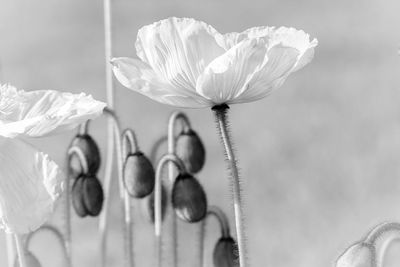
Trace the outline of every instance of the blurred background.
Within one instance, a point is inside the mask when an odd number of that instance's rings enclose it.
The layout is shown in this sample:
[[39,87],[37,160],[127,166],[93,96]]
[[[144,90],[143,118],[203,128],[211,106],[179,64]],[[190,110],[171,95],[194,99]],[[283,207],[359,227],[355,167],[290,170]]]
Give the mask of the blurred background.
[[[253,103],[231,107],[231,123],[242,175],[246,205],[246,223],[248,231],[249,255],[252,266],[279,266],[313,267],[332,266],[335,259],[349,245],[359,239],[372,227],[380,222],[400,219],[400,60],[398,53],[400,38],[400,2],[396,0],[376,1],[280,0],[214,1],[147,0],[143,1],[113,0],[113,39],[115,56],[135,56],[134,43],[138,29],[142,26],[170,16],[185,16],[205,21],[221,32],[238,31],[257,25],[292,26],[304,30],[320,40],[313,62],[301,71],[291,75],[282,88],[266,99]],[[1,80],[27,90],[48,89],[91,93],[96,99],[105,100],[104,59],[102,1],[55,0],[0,0],[0,44]],[[168,115],[175,109],[152,101],[115,83],[117,110],[124,127],[132,127],[137,133],[141,147],[147,154],[158,137],[165,135]],[[186,110],[194,127],[203,138],[208,154],[205,169],[197,176],[207,191],[210,204],[220,205],[232,217],[227,177],[221,146],[215,130],[213,116],[209,110]],[[75,266],[97,266],[99,261],[96,230],[97,220],[91,218],[79,219],[73,218],[74,260]],[[152,228],[140,215],[140,204],[135,205],[135,244],[137,266],[150,267],[154,265]],[[109,243],[109,266],[122,266],[121,216],[115,187]],[[44,266],[58,266],[62,255],[54,238],[48,233],[33,239],[32,249]],[[179,249],[181,266],[195,266],[193,259],[196,254],[196,227],[181,224]],[[58,163],[63,164],[65,151],[74,133],[60,135],[31,141],[53,157]],[[105,154],[106,120],[98,119],[92,125],[90,131]],[[400,246],[395,245],[390,250],[385,266],[398,266],[400,259]],[[217,237],[218,229],[215,222],[211,222],[207,238],[208,256]],[[0,266],[6,266],[4,235],[0,232]]]

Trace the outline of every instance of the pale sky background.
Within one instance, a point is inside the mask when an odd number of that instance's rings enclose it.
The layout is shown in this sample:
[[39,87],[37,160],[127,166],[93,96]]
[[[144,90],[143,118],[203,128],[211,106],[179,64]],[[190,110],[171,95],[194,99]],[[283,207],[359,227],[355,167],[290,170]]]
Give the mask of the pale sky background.
[[[363,236],[368,229],[381,222],[391,220],[400,221],[400,58],[397,53],[400,42],[400,2],[396,0],[342,0],[338,1],[314,0],[227,1],[223,0],[185,1],[152,0],[142,1],[114,0],[113,4],[114,56],[135,56],[134,43],[138,29],[142,26],[170,16],[191,17],[208,22],[221,32],[238,31],[257,25],[292,26],[306,31],[319,40],[314,61],[304,69],[292,75],[281,88],[268,98],[254,103],[231,106],[231,122],[245,190],[246,210],[250,261],[254,267],[316,267],[331,266],[336,258],[349,245]],[[105,100],[104,79],[102,1],[56,0],[0,0],[0,44],[1,80],[27,90],[54,89],[75,92],[84,91],[101,100]],[[156,103],[117,84],[116,89],[117,109],[124,127],[132,127],[137,133],[141,147],[148,153],[154,141],[165,133],[168,114],[175,109]],[[205,168],[198,176],[207,191],[210,204],[217,204],[232,216],[222,148],[217,137],[212,114],[209,110],[187,110],[194,128],[198,131],[206,145],[208,158]],[[77,267],[98,265],[96,226],[97,219],[74,219],[74,261]],[[136,211],[136,236],[137,266],[152,267],[154,262],[152,251],[153,239],[150,227]],[[34,240],[32,249],[43,263],[43,267],[56,266],[60,256],[56,243],[48,234]],[[181,266],[192,267],[196,248],[196,226],[183,226],[180,242]],[[122,266],[122,254],[118,207],[115,198],[110,243],[109,266]],[[73,133],[33,141],[62,165],[65,151]],[[91,132],[105,154],[105,119],[100,119],[93,123]],[[399,266],[400,258],[396,254],[400,247],[394,245],[384,267]],[[215,222],[210,224],[210,234],[207,238],[209,248],[214,243],[218,233]],[[0,266],[5,266],[5,250],[2,233],[0,236]]]

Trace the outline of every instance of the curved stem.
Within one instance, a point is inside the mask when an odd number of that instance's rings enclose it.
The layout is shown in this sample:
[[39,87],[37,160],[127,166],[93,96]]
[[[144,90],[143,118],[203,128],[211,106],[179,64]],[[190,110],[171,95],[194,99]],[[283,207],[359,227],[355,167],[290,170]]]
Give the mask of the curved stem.
[[150,161],[154,163],[155,161],[156,163],[158,151],[162,144],[163,145],[166,141],[167,143],[168,138],[167,136],[163,136],[157,140],[152,147],[150,154]]
[[[124,187],[123,178],[123,164],[122,143],[122,138],[120,124],[118,119],[114,111],[108,108],[104,108],[104,114],[110,118],[113,123],[114,133],[116,148],[118,171],[118,178],[120,197],[122,204],[123,202],[124,224],[124,232],[125,266],[129,267],[133,267],[133,249],[132,230],[131,205],[130,199],[127,192]],[[103,259],[102,264],[106,265],[105,264],[106,255],[106,233],[107,229],[108,213],[110,205],[110,195],[111,175],[109,179],[107,175],[107,179],[104,183],[105,199],[105,203],[104,210],[100,217],[99,224],[100,240],[102,259]]]
[[242,192],[238,169],[237,164],[237,160],[235,156],[230,134],[228,129],[227,112],[229,108],[226,104],[224,104],[211,108],[214,112],[217,126],[225,152],[226,160],[229,166],[231,182],[233,194],[235,221],[237,239],[238,243],[239,261],[240,267],[246,267],[246,243],[244,229],[244,222],[242,202],[241,192]]
[[19,267],[28,267],[25,255],[25,249],[23,243],[22,236],[17,234],[14,234],[14,239],[15,237],[17,251],[18,255],[19,263]]
[[[132,129],[125,129],[122,135],[122,152],[125,158],[128,154],[129,153],[133,153],[139,150],[138,142],[137,139],[136,135]],[[129,146],[129,150],[128,148]]]
[[87,160],[83,152],[80,147],[76,146],[74,146],[70,148],[69,147],[68,154],[69,157],[73,155],[74,154],[78,156],[83,172],[83,173],[87,174],[89,172],[89,168]]
[[66,264],[68,267],[69,261],[69,256],[67,248],[66,243],[63,236],[60,231],[55,228],[54,226],[48,225],[42,225],[37,231],[29,233],[26,239],[25,246],[26,249],[28,249],[32,238],[33,238],[34,235],[44,230],[46,230],[52,233],[56,236],[62,247],[64,254]]
[[376,267],[380,267],[383,265],[384,257],[388,248],[393,241],[400,239],[400,223],[392,222],[387,222],[389,223],[384,223],[377,226],[369,233],[364,242],[371,245],[375,250]]
[[[186,130],[191,128],[190,122],[187,116],[181,112],[177,111],[172,113],[169,119],[168,126],[168,134],[167,138],[168,142],[168,154],[175,154],[176,146],[175,130],[177,121],[181,121],[183,129]],[[178,245],[178,241],[177,222],[175,214],[172,214],[172,249],[173,251],[172,256],[172,260],[173,266],[178,267],[178,254],[177,249]],[[168,167],[168,175],[171,185],[175,179],[174,172],[173,163],[170,163]]]
[[159,162],[157,166],[156,172],[154,193],[155,193],[154,207],[155,211],[155,230],[156,244],[157,266],[162,267],[162,203],[161,205],[162,198],[161,193],[162,195],[162,170],[165,164],[169,162],[178,167],[181,172],[185,173],[186,171],[185,167],[183,163],[176,155],[172,154],[168,154],[163,156]]
[[205,237],[206,231],[207,219],[213,216],[217,219],[220,227],[222,237],[226,238],[230,237],[230,231],[229,222],[227,217],[225,213],[219,207],[215,206],[209,206],[208,209],[207,213],[207,217],[203,220],[201,221],[200,232],[200,245],[199,266],[204,267],[205,267],[205,248],[204,250],[205,244]]

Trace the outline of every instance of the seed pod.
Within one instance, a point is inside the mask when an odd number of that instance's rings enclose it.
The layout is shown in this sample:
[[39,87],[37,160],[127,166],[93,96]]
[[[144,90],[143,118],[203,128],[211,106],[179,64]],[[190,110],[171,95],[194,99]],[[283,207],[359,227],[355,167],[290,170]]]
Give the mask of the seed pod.
[[[78,135],[72,140],[71,146],[78,146],[82,151],[86,158],[88,164],[89,174],[96,174],[100,167],[101,159],[99,149],[96,143],[92,137],[87,134],[82,135]],[[83,173],[82,167],[79,158],[76,154],[72,154],[70,158],[69,163],[69,167],[71,172],[74,177],[78,177],[79,175]]]
[[101,211],[103,203],[104,197],[103,190],[101,185],[98,179],[94,176],[86,176],[83,181],[83,185],[82,196],[83,203],[89,215],[94,216],[98,216]]
[[[143,214],[149,221],[150,222],[154,224],[155,220],[155,212],[154,208],[155,204],[155,197],[154,190],[149,196],[144,199],[143,204]],[[161,212],[162,216],[161,217],[162,221],[164,220],[167,208],[168,201],[167,200],[167,193],[166,189],[164,185],[162,185],[161,189]]]
[[153,190],[155,182],[155,174],[154,169],[151,163],[147,157],[141,152],[136,152],[132,154],[129,154],[125,161],[124,168],[124,182],[126,189],[130,196],[137,198],[142,198],[150,194]]
[[196,173],[200,171],[203,167],[205,162],[205,158],[206,154],[204,146],[200,138],[196,132],[191,129],[181,132],[177,138],[176,145],[176,153],[179,158],[184,162],[186,168],[189,173]]
[[179,174],[174,183],[172,194],[172,204],[178,217],[187,222],[192,223],[200,221],[206,216],[207,210],[207,200],[206,195],[203,188],[199,182],[195,178],[189,174]]
[[[42,266],[38,259],[29,251],[24,251],[25,255],[26,263],[27,267],[40,267]],[[19,261],[18,255],[15,259],[14,266],[14,267],[18,267],[20,266]]]
[[239,267],[238,250],[237,245],[233,238],[231,237],[221,237],[218,241],[214,249],[213,256],[213,261],[214,267]]
[[74,182],[72,188],[71,196],[72,198],[72,205],[76,213],[79,217],[84,217],[88,215],[88,211],[83,201],[83,184],[85,177],[83,176],[79,176]]

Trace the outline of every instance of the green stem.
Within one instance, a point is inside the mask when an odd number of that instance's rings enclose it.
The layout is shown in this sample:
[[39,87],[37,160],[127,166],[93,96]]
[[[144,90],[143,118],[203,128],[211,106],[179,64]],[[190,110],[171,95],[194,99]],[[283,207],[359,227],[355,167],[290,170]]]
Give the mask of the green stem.
[[225,103],[221,105],[215,106],[212,109],[214,112],[217,126],[225,152],[226,160],[229,166],[230,174],[234,205],[235,221],[236,232],[238,245],[239,257],[239,261],[240,267],[246,267],[246,243],[244,229],[244,222],[242,202],[241,191],[242,191],[240,181],[236,158],[234,152],[231,137],[228,129],[227,112],[229,108]]

